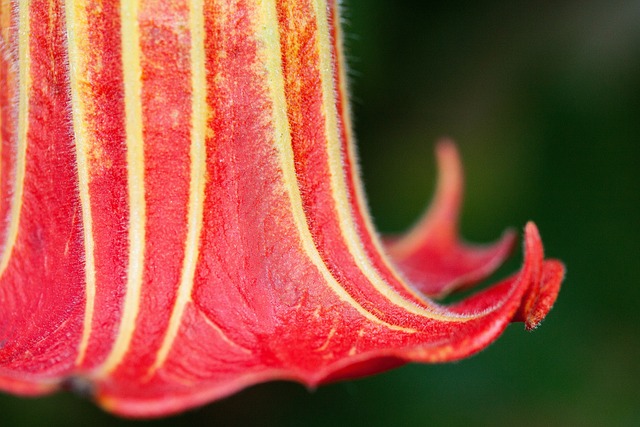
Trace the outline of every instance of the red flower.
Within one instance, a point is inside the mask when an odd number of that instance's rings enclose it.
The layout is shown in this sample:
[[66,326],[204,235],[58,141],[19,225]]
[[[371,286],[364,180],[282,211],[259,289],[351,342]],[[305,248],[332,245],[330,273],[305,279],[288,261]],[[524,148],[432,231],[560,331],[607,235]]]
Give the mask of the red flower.
[[455,225],[461,197],[461,172],[454,145],[445,142],[437,148],[442,176],[434,206],[413,231],[384,248],[372,228],[361,188],[352,140],[336,1],[315,0],[211,0],[139,1],[22,0],[2,3],[0,18],[4,58],[0,63],[2,146],[0,201],[2,252],[0,260],[0,389],[29,396],[67,387],[84,390],[110,411],[130,416],[155,416],[172,413],[228,395],[251,384],[272,379],[290,379],[312,385],[374,373],[409,361],[440,362],[468,357],[493,341],[510,321],[524,321],[528,330],[536,326],[552,306],[563,276],[562,263],[543,259],[541,240],[533,223],[525,229],[525,261],[519,274],[448,307],[430,300],[483,279],[503,261],[514,241],[512,232],[490,247],[472,247],[459,244]]

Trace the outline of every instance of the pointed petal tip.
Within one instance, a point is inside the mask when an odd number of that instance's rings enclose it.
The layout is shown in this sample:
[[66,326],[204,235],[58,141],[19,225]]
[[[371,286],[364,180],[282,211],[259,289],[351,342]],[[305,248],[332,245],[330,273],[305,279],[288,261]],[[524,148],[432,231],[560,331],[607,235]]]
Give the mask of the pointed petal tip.
[[541,323],[553,306],[559,292],[564,277],[565,269],[564,265],[558,260],[544,260],[543,248],[541,238],[537,226],[531,221],[525,225],[525,251],[532,257],[526,257],[525,262],[533,262],[534,272],[529,287],[523,296],[520,307],[514,316],[513,321],[525,322],[525,330],[533,330]]
[[448,137],[442,137],[437,141],[436,146],[436,154],[439,160],[446,158],[451,159],[455,158],[459,159],[459,154],[456,143],[452,138]]
[[559,260],[548,260],[544,263],[541,281],[536,298],[534,303],[526,314],[524,321],[526,330],[530,331],[537,328],[552,308],[557,298],[565,273],[565,267]]
[[462,190],[464,177],[461,157],[456,144],[452,139],[446,138],[442,138],[436,145],[436,153],[438,172],[438,186],[436,193],[435,200],[441,199],[448,200],[452,207],[458,210],[462,195]]
[[408,281],[423,294],[431,298],[440,299],[455,291],[467,289],[490,275],[509,257],[517,240],[517,233],[513,230],[507,229],[498,240],[488,245],[466,244],[460,237],[458,230],[458,222],[463,190],[463,169],[460,155],[456,144],[450,138],[442,138],[436,145],[438,175],[436,192],[429,209],[412,229],[403,236],[385,241],[387,252]]
[[539,241],[541,240],[540,234],[538,229],[536,225],[533,221],[528,221],[526,224],[524,229],[525,233],[525,238],[529,239],[535,239]]

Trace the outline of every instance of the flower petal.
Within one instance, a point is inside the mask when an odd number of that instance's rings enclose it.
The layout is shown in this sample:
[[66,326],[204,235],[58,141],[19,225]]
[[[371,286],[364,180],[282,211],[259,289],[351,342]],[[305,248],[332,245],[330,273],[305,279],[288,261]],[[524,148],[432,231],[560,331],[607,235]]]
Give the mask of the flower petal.
[[444,140],[437,147],[437,154],[439,170],[438,188],[430,209],[410,232],[400,238],[387,240],[386,249],[398,268],[411,283],[424,294],[436,298],[442,297],[456,290],[464,289],[486,278],[500,266],[509,255],[516,240],[516,234],[511,230],[507,230],[497,243],[485,246],[469,245],[459,242],[458,229],[459,212],[462,199],[463,178],[459,155],[455,146],[451,141]]
[[18,55],[0,59],[1,93],[16,94],[17,104],[2,99],[2,182],[0,186],[3,250],[0,260],[0,389],[19,394],[42,394],[62,387],[96,399],[104,408],[129,416],[158,416],[190,408],[268,379],[290,379],[312,386],[342,378],[355,378],[411,361],[436,362],[459,359],[483,349],[515,318],[534,328],[553,305],[564,270],[557,261],[544,261],[540,239],[533,223],[525,231],[525,262],[519,274],[450,307],[439,305],[423,294],[441,295],[488,274],[505,256],[513,238],[508,235],[494,247],[482,250],[457,244],[455,225],[461,190],[459,166],[453,145],[440,145],[443,179],[433,214],[413,233],[390,248],[399,265],[389,258],[371,225],[357,169],[351,135],[337,2],[316,0],[223,1],[177,0],[173,2],[45,0],[21,0],[13,14],[5,1],[0,8],[1,37]]

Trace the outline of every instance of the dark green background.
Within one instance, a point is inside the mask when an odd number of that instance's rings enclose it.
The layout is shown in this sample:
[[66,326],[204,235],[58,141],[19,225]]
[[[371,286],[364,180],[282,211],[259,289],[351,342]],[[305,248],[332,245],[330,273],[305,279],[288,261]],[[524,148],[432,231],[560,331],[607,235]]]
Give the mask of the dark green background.
[[[181,416],[145,423],[149,425],[303,425],[432,426],[436,425],[525,426],[640,426],[640,346],[638,304],[640,297],[640,0],[437,2],[401,0],[349,0],[346,13],[356,127],[363,170],[374,218],[382,232],[397,232],[407,228],[424,209],[434,187],[434,142],[445,134],[459,141],[468,181],[461,229],[468,240],[484,242],[496,238],[506,226],[522,227],[531,218],[539,225],[548,255],[564,259],[569,271],[556,306],[539,330],[527,334],[520,325],[512,325],[494,345],[471,359],[448,365],[412,365],[368,379],[323,387],[313,393],[291,382],[263,384]],[[116,426],[134,424],[108,416],[88,402],[65,394],[37,400],[0,396],[0,425],[64,425],[75,423]],[[520,252],[497,276],[516,270],[520,262]]]

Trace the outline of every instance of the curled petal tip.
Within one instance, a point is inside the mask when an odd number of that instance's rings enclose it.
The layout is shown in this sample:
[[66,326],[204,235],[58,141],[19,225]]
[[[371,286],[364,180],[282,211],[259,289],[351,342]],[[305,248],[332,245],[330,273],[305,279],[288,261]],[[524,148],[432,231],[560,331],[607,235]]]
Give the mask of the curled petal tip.
[[446,137],[442,137],[436,144],[436,153],[438,160],[441,165],[444,165],[447,160],[451,160],[449,164],[454,164],[461,165],[460,156],[455,142],[452,138]]
[[489,276],[507,259],[516,243],[517,235],[514,230],[506,230],[497,242],[486,245],[474,245],[463,242],[459,237],[458,226],[463,190],[463,171],[459,153],[455,143],[449,139],[443,139],[435,146],[438,163],[438,182],[435,196],[429,209],[416,225],[405,235],[387,242],[387,249],[397,266],[412,284],[425,295],[435,298],[441,298],[457,290],[465,289]]
[[530,221],[525,225],[524,234],[524,242],[525,250],[530,253],[535,254],[536,259],[543,259],[543,249],[541,237],[538,229],[534,222]]
[[515,321],[519,321],[524,322],[526,330],[533,330],[538,326],[551,309],[558,295],[564,276],[565,269],[563,264],[556,260],[543,260],[543,249],[539,232],[536,226],[533,222],[528,222],[525,228],[525,246],[527,251],[534,255],[531,259],[533,270],[530,284],[523,296],[521,304],[513,319]]
[[525,226],[524,230],[527,241],[532,240],[530,241],[538,240],[536,241],[541,241],[541,237],[538,229],[536,225],[533,221],[528,221]]
[[563,264],[556,260],[546,260],[543,265],[542,276],[534,302],[530,307],[527,312],[522,315],[527,330],[533,330],[541,323],[553,306],[557,298],[565,273],[565,268]]

